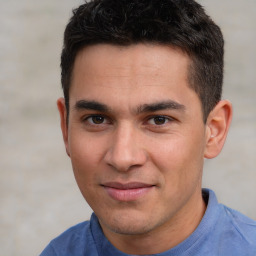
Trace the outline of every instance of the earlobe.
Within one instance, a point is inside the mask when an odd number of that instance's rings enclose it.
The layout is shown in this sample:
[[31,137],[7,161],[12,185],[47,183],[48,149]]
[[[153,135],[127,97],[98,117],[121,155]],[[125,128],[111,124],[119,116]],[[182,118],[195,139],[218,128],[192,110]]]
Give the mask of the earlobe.
[[206,136],[206,145],[204,155],[205,158],[213,158],[217,156],[221,151],[224,145],[228,132],[232,118],[232,106],[230,102],[226,100],[221,100],[215,107],[211,112],[208,117],[206,127],[207,125]]
[[57,101],[57,105],[60,117],[60,122],[63,138],[67,154],[70,156],[68,144],[68,129],[67,116],[67,112],[65,104],[65,102],[64,98],[59,98]]

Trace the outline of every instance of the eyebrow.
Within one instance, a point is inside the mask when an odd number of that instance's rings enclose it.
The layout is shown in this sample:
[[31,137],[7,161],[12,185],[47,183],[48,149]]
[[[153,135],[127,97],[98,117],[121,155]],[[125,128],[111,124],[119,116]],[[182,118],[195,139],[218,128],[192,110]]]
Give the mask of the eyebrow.
[[[166,109],[185,111],[186,107],[183,105],[175,101],[171,100],[166,100],[168,101],[163,101],[150,104],[144,104],[137,107],[135,112],[138,114],[150,112],[156,112],[162,110],[168,110]],[[93,110],[106,113],[108,112],[112,112],[110,108],[106,105],[102,103],[100,103],[96,101],[82,100],[78,100],[80,101],[77,101],[74,107],[75,110]]]
[[85,109],[89,110],[93,110],[103,112],[109,112],[110,110],[108,106],[104,104],[94,101],[80,100],[78,101],[77,101],[74,107],[75,110],[85,110]]
[[168,100],[166,101],[158,102],[151,104],[144,104],[138,107],[136,112],[139,114],[142,113],[151,112],[155,112],[157,111],[170,109],[173,110],[178,110],[185,111],[186,108],[185,105],[184,105],[172,100]]

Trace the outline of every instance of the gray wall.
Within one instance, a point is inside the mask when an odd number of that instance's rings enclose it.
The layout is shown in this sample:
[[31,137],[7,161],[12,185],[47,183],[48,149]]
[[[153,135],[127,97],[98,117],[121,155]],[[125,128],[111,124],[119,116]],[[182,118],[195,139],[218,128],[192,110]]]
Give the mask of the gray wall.
[[[0,0],[0,154],[0,191],[1,205],[0,226],[1,238],[0,243],[1,255],[17,255],[22,256],[37,255],[51,239],[70,226],[89,218],[91,211],[82,198],[73,178],[72,169],[64,150],[55,101],[61,95],[59,73],[59,59],[62,43],[62,34],[72,8],[83,2],[78,0],[18,0]],[[227,142],[221,155],[217,159],[205,161],[204,186],[212,188],[216,191],[220,201],[256,219],[256,98],[256,52],[255,48],[256,36],[256,0],[200,0],[209,13],[222,28],[226,39],[226,60],[224,97],[229,99],[233,102],[234,110],[234,118]]]

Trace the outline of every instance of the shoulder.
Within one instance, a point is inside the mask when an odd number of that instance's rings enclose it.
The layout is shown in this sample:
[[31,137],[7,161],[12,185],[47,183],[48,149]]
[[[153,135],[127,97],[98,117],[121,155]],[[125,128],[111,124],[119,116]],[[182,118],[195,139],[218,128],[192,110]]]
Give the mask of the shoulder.
[[[90,229],[90,221],[86,221],[73,226],[51,241],[50,243],[45,249],[40,256],[66,255],[80,255],[80,252],[85,252],[88,245],[93,243],[92,240],[93,240]],[[79,252],[79,254],[75,253]]]
[[218,245],[217,249],[223,253],[221,255],[239,255],[256,256],[256,221],[253,220],[239,212],[226,206],[219,204],[220,210],[221,208],[220,214],[218,220],[214,229],[216,234],[215,238]]
[[206,201],[208,203],[206,212],[204,217],[201,222],[204,229],[205,238],[204,241],[205,249],[208,253],[210,247],[211,249],[212,255],[230,255],[234,256],[238,255],[255,256],[256,254],[256,221],[249,218],[241,213],[222,204],[218,203],[216,196],[214,192],[210,190],[204,190],[203,194]]
[[70,242],[79,240],[84,239],[87,235],[88,237],[88,232],[90,228],[90,222],[88,221],[84,221],[84,222],[77,224],[71,227],[64,232],[52,241],[56,242],[54,243]]
[[254,245],[256,249],[256,221],[251,219],[250,218],[235,210],[223,205],[220,205],[224,208],[223,209],[225,212],[227,220],[228,220],[226,225],[228,225],[237,235],[241,240],[248,244]]

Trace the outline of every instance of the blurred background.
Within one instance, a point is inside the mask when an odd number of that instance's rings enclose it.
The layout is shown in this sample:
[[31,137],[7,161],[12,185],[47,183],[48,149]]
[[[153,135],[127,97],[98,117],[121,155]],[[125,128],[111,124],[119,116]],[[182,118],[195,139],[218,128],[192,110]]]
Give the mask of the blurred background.
[[[4,256],[21,256],[38,255],[48,243],[52,239],[69,227],[90,217],[91,211],[80,194],[74,179],[70,162],[65,153],[55,100],[62,95],[60,80],[60,73],[59,62],[62,45],[62,39],[64,28],[71,14],[72,9],[82,3],[82,0],[18,0],[0,0],[0,158],[0,198],[1,202],[0,219],[0,254]],[[205,166],[203,186],[211,188],[216,191],[219,201],[238,210],[256,220],[256,61],[256,0],[201,0],[200,2],[216,22],[222,28],[226,42],[224,97],[232,101],[234,108],[234,117],[229,136],[222,153],[218,158],[206,161]]]

